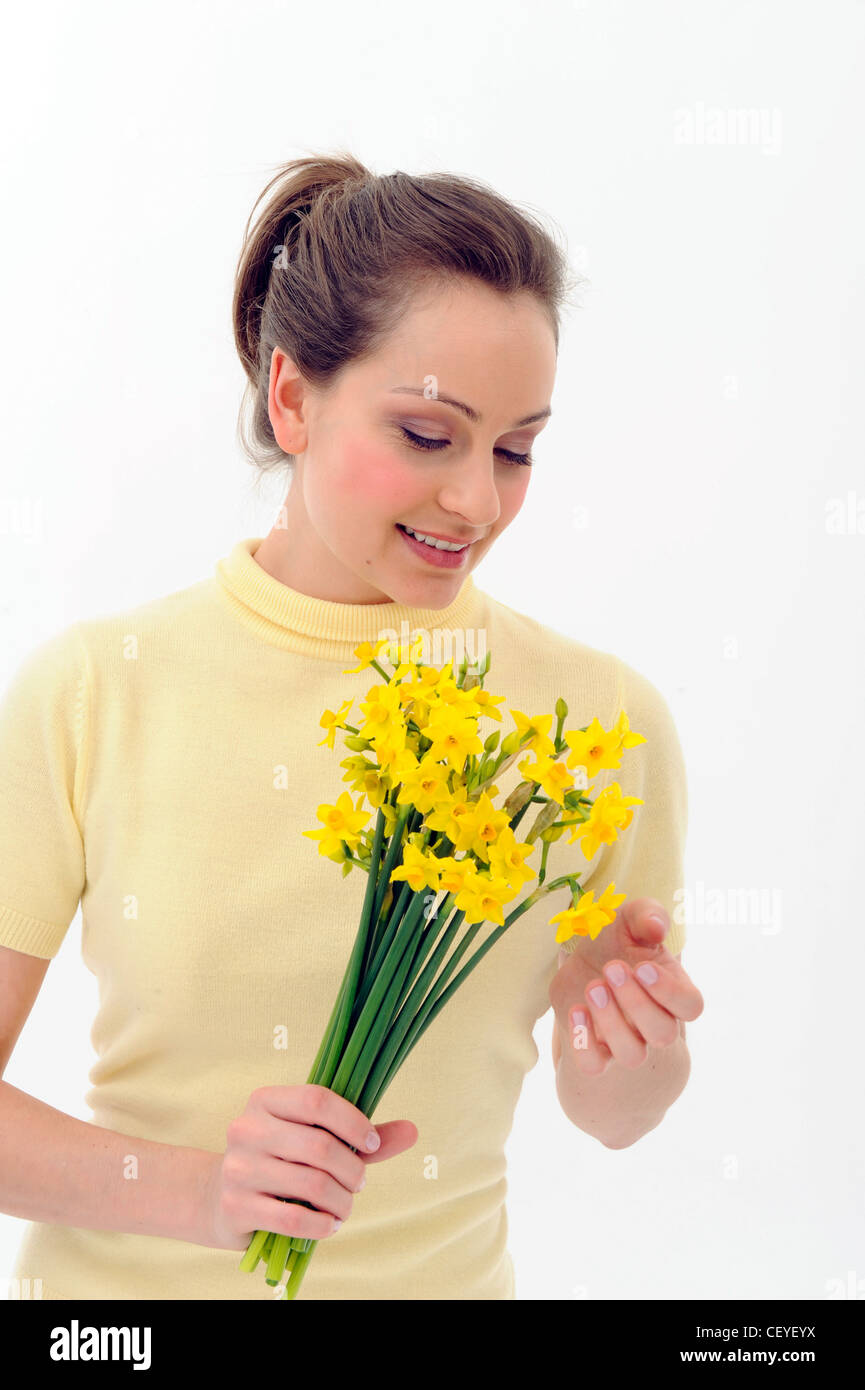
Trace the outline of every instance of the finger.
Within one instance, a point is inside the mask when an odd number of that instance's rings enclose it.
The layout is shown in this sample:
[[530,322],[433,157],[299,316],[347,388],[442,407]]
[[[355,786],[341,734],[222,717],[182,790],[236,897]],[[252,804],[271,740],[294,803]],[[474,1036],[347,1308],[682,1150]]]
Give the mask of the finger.
[[662,944],[669,930],[669,916],[661,903],[651,898],[635,898],[628,900],[618,909],[618,913],[629,935],[637,945],[652,947]]
[[578,1069],[584,1074],[594,1076],[603,1074],[612,1059],[612,1055],[606,1045],[599,1040],[592,1025],[590,1012],[584,1007],[577,1006],[570,1011],[571,1043]]
[[643,1065],[648,1055],[648,1045],[645,1039],[634,1030],[624,1017],[611,988],[607,986],[603,978],[597,978],[587,986],[585,996],[592,1013],[593,1024],[601,1039],[608,1047],[615,1061],[630,1070]]
[[603,968],[607,985],[621,1012],[628,1022],[650,1047],[661,1048],[675,1043],[680,1035],[680,1020],[650,996],[634,976],[627,964],[619,959],[605,963]]
[[634,968],[633,973],[635,980],[648,996],[678,1019],[693,1021],[703,1012],[704,1004],[703,996],[679,962],[673,959],[662,965],[654,961],[644,961]]
[[372,1151],[366,1148],[368,1134],[375,1128],[361,1110],[328,1087],[318,1084],[295,1085],[275,1085],[259,1087],[254,1094],[256,1104],[278,1119],[326,1129],[336,1138],[366,1154]]

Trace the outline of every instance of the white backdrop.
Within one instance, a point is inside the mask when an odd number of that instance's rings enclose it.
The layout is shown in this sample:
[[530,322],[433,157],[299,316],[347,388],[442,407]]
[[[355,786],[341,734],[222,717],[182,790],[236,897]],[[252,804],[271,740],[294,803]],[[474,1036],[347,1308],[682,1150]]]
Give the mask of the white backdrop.
[[[854,884],[862,837],[862,584],[865,524],[861,158],[865,5],[861,0],[655,0],[549,0],[366,6],[149,0],[148,5],[46,2],[8,15],[3,77],[2,444],[0,451],[0,682],[5,684],[34,644],[67,624],[170,592],[205,577],[238,537],[267,534],[283,489],[259,488],[234,439],[243,378],[230,335],[231,278],[247,213],[277,164],[308,153],[347,147],[376,172],[466,172],[551,217],[565,233],[572,264],[592,282],[565,322],[553,408],[522,513],[475,573],[478,584],[503,602],[637,666],[669,699],[686,755],[691,806],[686,879],[695,896],[683,962],[705,996],[705,1014],[688,1028],[691,1081],[659,1127],[629,1149],[609,1152],[567,1122],[555,1097],[549,1012],[535,1031],[542,1058],[526,1080],[508,1147],[510,1239],[520,1299],[865,1298],[861,1053],[862,915]],[[80,961],[80,914],[48,972],[4,1079],[83,1119],[96,984]],[[24,1223],[0,1214],[0,1279],[8,1273]]]

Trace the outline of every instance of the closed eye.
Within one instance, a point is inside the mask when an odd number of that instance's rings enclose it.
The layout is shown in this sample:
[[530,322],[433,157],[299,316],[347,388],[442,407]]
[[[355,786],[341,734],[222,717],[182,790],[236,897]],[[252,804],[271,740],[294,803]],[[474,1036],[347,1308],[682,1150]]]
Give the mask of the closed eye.
[[[447,447],[451,441],[444,439],[431,439],[416,434],[400,424],[400,430],[412,447],[427,450],[435,450]],[[495,452],[504,456],[510,464],[530,466],[533,462],[532,453],[521,454],[498,448]]]

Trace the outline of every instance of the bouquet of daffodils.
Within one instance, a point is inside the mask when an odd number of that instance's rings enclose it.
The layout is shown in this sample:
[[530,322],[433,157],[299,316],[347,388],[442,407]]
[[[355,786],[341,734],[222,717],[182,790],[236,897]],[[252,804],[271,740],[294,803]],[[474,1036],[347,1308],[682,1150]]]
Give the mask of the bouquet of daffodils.
[[[550,919],[560,944],[580,935],[596,938],[625,898],[611,883],[597,901],[577,881],[585,865],[544,885],[548,848],[567,828],[587,859],[629,825],[639,798],[623,797],[617,782],[590,799],[588,779],[602,768],[619,768],[622,751],[644,741],[622,713],[613,729],[605,731],[596,717],[587,728],[562,732],[569,708],[558,698],[555,738],[548,736],[553,714],[531,717],[511,709],[516,728],[501,741],[498,729],[481,742],[478,719],[501,720],[502,697],[483,688],[491,656],[471,665],[464,659],[455,680],[452,662],[441,668],[421,664],[420,633],[414,644],[364,643],[354,650],[361,664],[344,675],[374,668],[382,678],[359,703],[364,722],[346,723],[353,699],[321,717],[329,749],[339,728],[352,755],[341,763],[353,791],[360,793],[354,806],[347,790],[316,812],[323,828],[303,831],[347,875],[355,866],[368,876],[355,944],[308,1082],[327,1086],[371,1117],[391,1081],[425,1031],[490,948],[540,897],[568,885],[570,904]],[[293,1300],[318,1241],[258,1230],[239,1264],[248,1273],[264,1259],[266,1282]],[[522,755],[518,768],[523,777],[499,810],[494,806],[495,779]],[[539,885],[505,916],[504,908],[535,875]],[[486,921],[494,926],[461,968],[457,969]],[[540,807],[522,839],[515,833],[532,805]],[[525,862],[540,841],[543,847],[538,873]],[[389,677],[377,658],[395,668]]]

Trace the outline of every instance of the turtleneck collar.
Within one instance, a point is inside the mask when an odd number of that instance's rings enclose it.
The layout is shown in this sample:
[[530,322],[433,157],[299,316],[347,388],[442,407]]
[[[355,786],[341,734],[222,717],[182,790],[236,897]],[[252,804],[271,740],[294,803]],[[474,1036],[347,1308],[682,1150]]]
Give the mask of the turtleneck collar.
[[234,614],[264,640],[276,646],[310,656],[351,664],[354,648],[363,642],[376,642],[390,631],[398,641],[408,641],[414,629],[460,629],[483,626],[484,593],[476,587],[469,572],[451,604],[439,609],[415,607],[390,601],[370,604],[341,603],[314,598],[283,584],[257,564],[253,557],[263,538],[242,539],[215,566],[215,577]]

